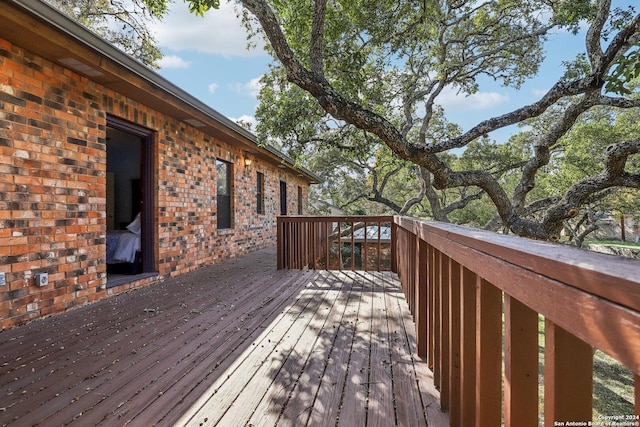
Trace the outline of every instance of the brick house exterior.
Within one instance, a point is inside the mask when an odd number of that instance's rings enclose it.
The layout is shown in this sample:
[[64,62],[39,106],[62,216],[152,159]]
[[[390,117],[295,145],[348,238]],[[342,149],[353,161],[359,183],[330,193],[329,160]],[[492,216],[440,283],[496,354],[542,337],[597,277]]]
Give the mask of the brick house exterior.
[[[0,3],[0,193],[0,320],[2,329],[97,300],[135,287],[144,286],[230,257],[274,245],[276,236],[276,217],[286,205],[286,214],[307,213],[308,187],[318,179],[271,148],[258,145],[254,136],[40,1],[10,0]],[[124,228],[138,210],[142,219],[140,271],[130,275],[109,274],[106,259],[106,236],[108,228]],[[217,191],[218,167],[230,174],[229,227],[219,230],[219,203],[227,203]],[[109,204],[127,205],[132,204],[119,220],[109,219]],[[109,192],[109,176],[124,177],[126,191]],[[48,273],[48,285],[36,286],[37,273]],[[129,161],[131,172],[118,172]]]

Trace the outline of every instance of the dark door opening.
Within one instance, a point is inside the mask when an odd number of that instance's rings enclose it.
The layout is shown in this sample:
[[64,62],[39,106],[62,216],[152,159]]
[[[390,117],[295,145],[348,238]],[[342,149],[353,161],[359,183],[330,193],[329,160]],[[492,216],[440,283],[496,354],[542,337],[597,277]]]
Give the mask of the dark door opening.
[[154,242],[153,140],[151,131],[117,118],[108,117],[106,134],[107,170],[107,242],[106,246],[107,276],[107,288],[135,280],[156,270]]

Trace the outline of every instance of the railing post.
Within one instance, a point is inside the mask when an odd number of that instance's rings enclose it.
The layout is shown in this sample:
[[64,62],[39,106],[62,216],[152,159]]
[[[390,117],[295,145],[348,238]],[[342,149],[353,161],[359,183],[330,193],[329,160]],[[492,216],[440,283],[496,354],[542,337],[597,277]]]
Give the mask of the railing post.
[[538,427],[538,314],[511,296],[505,295],[504,299],[505,323],[505,368],[504,393],[505,427]]
[[502,294],[500,290],[490,283],[478,277],[476,308],[477,324],[476,347],[476,427],[501,427],[502,401]]
[[390,249],[391,255],[391,271],[396,273],[398,272],[397,259],[397,249],[396,245],[397,241],[397,227],[395,216],[391,223],[391,245]]
[[282,270],[284,267],[284,261],[283,263],[284,255],[284,239],[282,227],[283,227],[282,218],[278,216],[277,221],[277,269]]
[[550,321],[545,319],[545,366],[544,370],[545,394],[545,407],[544,412],[545,426],[553,426],[556,421],[561,422],[571,421],[578,422],[586,422],[592,419],[593,387],[593,350],[589,345]]

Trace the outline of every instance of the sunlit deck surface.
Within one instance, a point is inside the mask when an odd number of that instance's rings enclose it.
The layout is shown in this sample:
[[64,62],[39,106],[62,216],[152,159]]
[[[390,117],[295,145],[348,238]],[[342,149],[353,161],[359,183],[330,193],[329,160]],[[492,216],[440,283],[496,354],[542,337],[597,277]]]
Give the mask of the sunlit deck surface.
[[448,416],[440,411],[430,371],[415,355],[415,328],[396,276],[390,273],[275,270],[275,250],[269,249],[212,266],[0,333],[0,425],[32,426],[91,425],[118,426],[122,425],[317,426],[325,425],[430,426],[448,425]]

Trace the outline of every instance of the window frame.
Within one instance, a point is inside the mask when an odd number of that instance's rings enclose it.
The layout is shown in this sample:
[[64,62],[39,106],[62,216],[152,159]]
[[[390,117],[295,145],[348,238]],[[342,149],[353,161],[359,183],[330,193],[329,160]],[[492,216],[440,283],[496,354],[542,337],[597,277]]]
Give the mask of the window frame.
[[[216,191],[217,213],[217,229],[222,230],[233,229],[233,170],[232,168],[233,164],[224,160],[216,159]],[[225,183],[221,183],[221,170],[223,166],[224,168],[226,182],[225,191],[221,194],[220,190]]]
[[256,172],[256,213],[260,215],[265,215],[264,196],[264,174],[261,172]]

